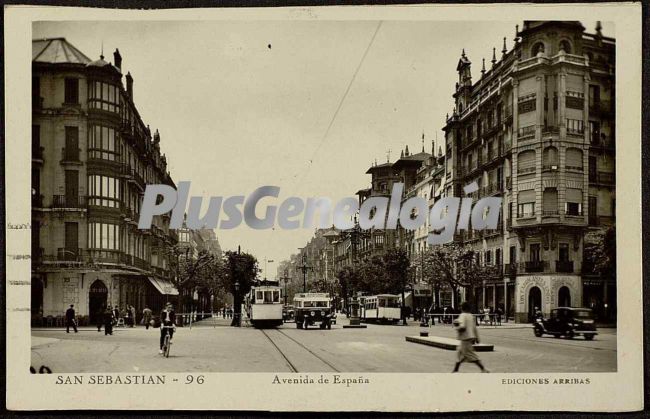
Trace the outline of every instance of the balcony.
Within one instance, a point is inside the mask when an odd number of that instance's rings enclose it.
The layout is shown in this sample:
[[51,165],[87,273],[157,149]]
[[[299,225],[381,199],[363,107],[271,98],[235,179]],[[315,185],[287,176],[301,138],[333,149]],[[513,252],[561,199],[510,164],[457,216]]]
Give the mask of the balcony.
[[535,173],[536,169],[536,167],[532,166],[534,167],[529,167],[519,168],[518,173],[519,175],[523,175]]
[[512,106],[507,106],[505,107],[504,108],[504,118],[505,122],[508,122],[512,120],[513,116],[513,110]]
[[615,173],[605,172],[598,172],[597,182],[601,184],[611,185],[615,184]]
[[545,217],[554,217],[559,216],[559,212],[556,208],[556,210],[543,210],[542,215]]
[[608,100],[598,101],[599,102],[590,103],[589,110],[590,114],[594,115],[598,115],[605,116],[609,114],[613,116],[614,110],[613,102]]
[[584,170],[582,166],[574,166],[566,165],[566,170],[569,172],[583,172]]
[[558,171],[558,167],[557,163],[553,164],[544,164],[542,167],[542,171],[546,172],[549,171]]
[[544,261],[526,261],[525,263],[524,261],[524,266],[525,272],[529,273],[544,272],[548,265],[548,263]]
[[57,195],[53,195],[51,208],[56,209],[83,209],[87,208],[87,200],[85,196],[75,196]]
[[504,269],[504,274],[510,276],[514,276],[517,274],[518,270],[518,265],[515,261],[515,263],[505,264]]
[[522,141],[534,139],[535,135],[535,125],[530,125],[532,126],[520,127],[517,133],[518,139],[520,141]]
[[563,273],[572,273],[574,272],[574,268],[573,261],[558,261],[560,260],[556,261],[556,272]]
[[83,262],[83,249],[77,248],[58,248],[56,258],[57,261],[74,262]]
[[137,268],[144,270],[149,270],[150,266],[149,263],[142,259],[137,257],[133,257],[133,266],[135,266]]
[[81,164],[80,157],[81,153],[81,149],[79,148],[64,147],[62,150],[62,156],[61,163]]
[[133,182],[143,190],[144,190],[145,187],[145,183],[142,177],[134,168],[130,168],[130,176],[128,180]]
[[120,262],[121,258],[121,252],[117,250],[100,250],[91,249],[87,250],[88,260],[94,263],[112,263],[116,264]]
[[497,278],[502,276],[503,274],[503,269],[502,271],[503,266],[499,265],[492,265],[490,266],[484,266],[483,268],[487,278]]

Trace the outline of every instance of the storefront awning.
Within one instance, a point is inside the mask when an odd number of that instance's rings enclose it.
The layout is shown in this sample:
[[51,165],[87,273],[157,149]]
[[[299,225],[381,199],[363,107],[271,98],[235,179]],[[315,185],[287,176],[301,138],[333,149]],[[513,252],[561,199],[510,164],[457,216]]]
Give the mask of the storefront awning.
[[170,282],[166,280],[158,278],[152,277],[147,277],[151,283],[161,294],[166,295],[179,295],[179,293],[175,286]]

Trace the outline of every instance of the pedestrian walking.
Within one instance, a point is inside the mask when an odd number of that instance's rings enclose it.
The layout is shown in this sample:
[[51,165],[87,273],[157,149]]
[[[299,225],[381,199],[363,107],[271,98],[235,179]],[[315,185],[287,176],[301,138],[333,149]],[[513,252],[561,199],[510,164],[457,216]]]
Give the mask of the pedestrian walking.
[[490,372],[484,366],[480,360],[473,347],[473,343],[479,343],[480,341],[477,328],[471,312],[470,306],[468,302],[463,302],[461,305],[461,313],[457,320],[454,323],[458,336],[459,344],[457,348],[457,360],[453,372],[458,372],[460,366],[462,362],[470,362],[474,363],[485,373]]
[[225,320],[226,316],[226,307],[224,306],[222,310],[222,316]]
[[145,306],[145,308],[143,311],[143,320],[146,330],[148,330],[152,319],[152,310],[147,307],[149,306]]
[[115,304],[113,311],[113,323],[114,325],[117,324],[118,320],[120,317],[120,311],[118,306],[116,305]]
[[70,329],[70,326],[72,326],[74,330],[75,334],[76,333],[78,332],[77,328],[75,312],[73,303],[72,303],[68,309],[67,309],[65,314],[66,322],[66,333],[69,333]]
[[103,314],[103,319],[104,325],[105,335],[112,335],[113,331],[114,313],[115,312],[111,310],[109,306],[107,306]]
[[497,326],[501,326],[501,324],[503,312],[502,308],[499,305],[496,310],[496,322]]
[[131,321],[131,327],[136,327],[136,312],[135,307],[131,305],[130,307]]
[[97,327],[98,332],[101,332],[101,328],[104,323],[104,313],[107,307],[103,306],[102,306],[95,315],[95,319]]

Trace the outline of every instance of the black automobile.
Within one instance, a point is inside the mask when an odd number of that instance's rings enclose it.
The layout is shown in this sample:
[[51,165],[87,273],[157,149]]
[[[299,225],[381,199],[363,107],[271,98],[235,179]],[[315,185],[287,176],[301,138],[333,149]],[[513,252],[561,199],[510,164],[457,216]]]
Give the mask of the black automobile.
[[582,335],[587,340],[592,340],[597,333],[594,317],[591,309],[583,308],[561,307],[552,310],[548,319],[539,318],[535,320],[534,327],[534,332],[535,336],[540,337],[547,333],[557,338],[564,336],[570,339],[576,336]]
[[295,317],[295,311],[293,306],[284,306],[283,309],[283,318],[284,322],[293,321]]

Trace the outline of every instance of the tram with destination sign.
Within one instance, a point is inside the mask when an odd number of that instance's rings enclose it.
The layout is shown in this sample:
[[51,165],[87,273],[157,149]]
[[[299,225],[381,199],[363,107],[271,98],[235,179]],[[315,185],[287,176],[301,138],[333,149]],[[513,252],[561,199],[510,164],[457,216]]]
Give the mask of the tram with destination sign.
[[249,323],[255,327],[275,327],[283,324],[283,307],[281,291],[282,290],[277,281],[261,281],[256,285],[252,286],[249,293],[245,297],[245,308]]
[[363,304],[361,312],[361,320],[366,322],[383,323],[397,323],[401,317],[401,309],[398,295],[388,294],[381,294],[373,296],[363,296]]

